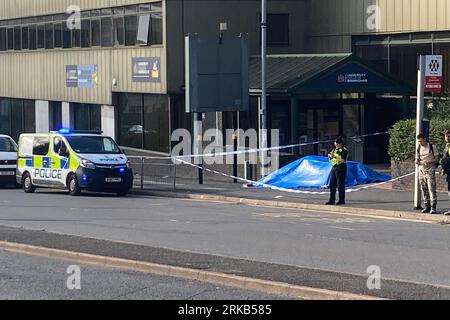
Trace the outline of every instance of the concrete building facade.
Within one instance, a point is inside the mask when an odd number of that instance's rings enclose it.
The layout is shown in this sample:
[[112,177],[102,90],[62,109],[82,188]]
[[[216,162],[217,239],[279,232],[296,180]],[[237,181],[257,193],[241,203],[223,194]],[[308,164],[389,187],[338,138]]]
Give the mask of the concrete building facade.
[[[0,132],[12,135],[16,139],[21,132],[48,131],[62,127],[102,130],[124,146],[166,152],[171,150],[170,133],[177,128],[191,128],[192,118],[184,109],[184,37],[189,34],[219,35],[219,22],[228,22],[227,35],[244,35],[248,38],[250,53],[257,56],[260,51],[260,1],[253,0],[0,0]],[[450,36],[450,4],[442,0],[269,0],[269,54],[287,57],[291,55],[351,53],[371,63],[382,71],[395,76],[415,87],[415,58],[418,53],[442,53],[445,57],[445,88],[448,88]],[[283,142],[293,143],[346,134],[347,123],[358,123],[352,132],[365,133],[384,130],[396,120],[409,115],[411,102],[405,94],[362,92],[293,93],[288,96],[272,93],[269,98],[270,127],[282,129]],[[251,100],[251,112],[239,114],[240,122],[253,127],[257,126],[258,98],[256,93]],[[230,114],[206,114],[206,126],[230,127]],[[377,141],[372,141],[373,147],[368,146],[367,157],[377,162],[386,161],[385,157],[375,158]],[[66,23],[75,17],[71,9],[81,9],[79,26],[73,29]],[[372,123],[376,117],[387,113],[393,115],[379,127]],[[292,124],[287,129],[284,121]]]
[[[63,126],[79,129],[102,129],[105,133],[115,137],[121,144],[133,147],[168,152],[170,148],[169,135],[173,126],[180,126],[174,118],[186,123],[182,99],[184,92],[184,36],[190,33],[205,35],[219,35],[219,22],[228,22],[228,35],[249,35],[251,53],[258,53],[260,5],[255,1],[127,0],[0,0],[0,131],[11,134],[16,140],[20,132],[53,130]],[[278,1],[271,6],[272,19],[287,19],[288,23],[280,22],[288,30],[303,30],[305,26],[304,11],[305,1]],[[285,53],[304,52],[306,38],[292,31],[291,36],[283,34],[282,43],[275,43],[272,50]],[[71,10],[78,7],[81,11],[79,28],[71,29],[66,22],[76,17]],[[138,68],[149,68],[153,70],[149,77],[140,77]],[[77,79],[77,72],[83,79]]]

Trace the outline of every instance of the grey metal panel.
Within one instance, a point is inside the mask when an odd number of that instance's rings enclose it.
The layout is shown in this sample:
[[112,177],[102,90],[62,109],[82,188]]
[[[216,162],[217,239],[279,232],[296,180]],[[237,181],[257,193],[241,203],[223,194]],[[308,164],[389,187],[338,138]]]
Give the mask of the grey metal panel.
[[249,107],[248,88],[248,54],[247,39],[240,37],[224,37],[220,42],[218,38],[212,37],[196,37],[186,37],[186,64],[187,68],[186,77],[186,112],[193,112],[234,111],[247,111]]
[[[228,29],[224,35],[237,36],[241,33],[248,36],[249,54],[256,54],[260,53],[260,30],[259,23],[261,7],[260,1],[248,0],[170,0],[165,2],[168,8],[167,15],[167,45],[169,86],[168,91],[172,93],[182,93],[185,84],[184,73],[184,35],[219,36],[219,22],[228,22]],[[307,8],[308,0],[278,0],[269,2],[269,13],[289,13],[290,42],[288,46],[269,47],[267,52],[289,54],[310,52],[310,48],[306,46],[309,15]],[[310,22],[321,25],[322,21],[312,21]]]

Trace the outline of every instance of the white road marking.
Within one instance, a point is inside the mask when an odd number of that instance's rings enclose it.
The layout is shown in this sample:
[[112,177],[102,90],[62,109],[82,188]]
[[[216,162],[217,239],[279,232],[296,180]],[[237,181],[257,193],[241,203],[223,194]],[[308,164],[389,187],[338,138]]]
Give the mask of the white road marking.
[[355,229],[342,227],[334,226],[330,226],[330,228],[338,229],[343,230],[351,231],[355,231]]

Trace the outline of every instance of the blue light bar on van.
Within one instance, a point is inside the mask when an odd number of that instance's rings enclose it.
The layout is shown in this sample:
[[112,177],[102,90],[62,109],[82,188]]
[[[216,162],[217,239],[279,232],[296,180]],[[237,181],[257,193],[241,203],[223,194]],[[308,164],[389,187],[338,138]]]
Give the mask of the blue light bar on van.
[[99,135],[103,134],[103,131],[99,130],[72,130],[67,128],[63,128],[57,131],[51,131],[51,133],[68,134],[92,134]]

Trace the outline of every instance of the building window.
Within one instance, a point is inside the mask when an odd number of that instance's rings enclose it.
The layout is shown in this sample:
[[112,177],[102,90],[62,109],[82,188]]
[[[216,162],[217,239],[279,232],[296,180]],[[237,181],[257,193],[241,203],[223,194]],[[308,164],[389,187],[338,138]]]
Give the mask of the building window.
[[61,22],[59,22],[54,24],[54,47],[57,48],[62,48],[63,42],[63,37],[62,33],[63,31]]
[[289,14],[267,14],[267,46],[289,46]]
[[161,45],[163,41],[162,1],[137,5],[90,10],[81,12],[81,29],[72,29],[67,26],[67,14],[60,14],[9,20],[0,20],[0,51],[13,50],[68,48],[85,48],[103,46],[101,47],[148,45]]
[[73,29],[72,32],[72,47],[77,48],[81,47],[81,30],[79,29]]
[[52,49],[54,48],[54,44],[53,27],[53,23],[51,23],[45,25],[45,49]]
[[90,20],[86,20],[84,18],[81,22],[81,45],[83,48],[87,48],[91,46],[90,35],[91,26],[90,25]]
[[73,119],[72,123],[74,123],[73,128],[76,130],[84,130],[101,131],[101,107],[98,105],[72,103],[71,106],[72,119]]
[[112,18],[108,17],[106,18],[102,18],[101,21],[101,45],[104,47],[111,47],[114,45],[113,36],[113,25]]
[[0,134],[4,134],[11,135],[11,123],[10,119],[11,115],[11,100],[9,99],[0,99]]
[[42,49],[45,48],[45,26],[43,25],[38,25],[37,28],[37,47],[38,49]]
[[168,98],[163,95],[156,95],[144,94],[144,149],[165,152],[169,152],[169,115]]
[[7,33],[7,46],[8,50],[13,50],[14,48],[14,29],[12,28],[8,28]]
[[137,36],[136,40],[137,44],[142,45],[148,45],[149,36],[150,22],[150,14],[144,14],[146,15],[141,15],[139,16],[138,25]]
[[118,139],[121,145],[136,148],[164,152],[169,152],[169,109],[167,96],[162,95],[140,94],[120,94],[118,99],[119,103],[118,110],[118,123],[119,135]]
[[14,50],[21,50],[22,43],[21,42],[21,28],[19,27],[15,27],[14,30]]
[[128,46],[136,45],[137,39],[138,20],[138,16],[126,16],[125,19],[125,45]]
[[136,5],[129,5],[124,8],[125,10],[125,14],[136,14],[138,11],[138,6]]
[[136,94],[125,94],[119,94],[119,103],[118,112],[119,116],[118,121],[119,141],[121,145],[131,147],[143,149],[143,106],[142,95]]
[[162,37],[163,32],[162,31],[162,13],[152,13],[151,16],[151,40],[150,44],[161,45],[163,40]]
[[162,12],[162,2],[152,2],[154,3],[150,3],[150,10],[153,11],[157,11]]
[[62,127],[62,103],[60,102],[51,101],[50,103],[49,101],[49,124],[50,130],[55,131],[59,131]]
[[11,99],[11,106],[10,127],[11,137],[16,141],[17,141],[21,133],[31,133],[35,132],[35,101],[31,100]]
[[91,23],[91,46],[93,47],[102,45],[101,44],[101,37],[100,24],[100,20],[92,20]]
[[18,141],[18,139],[23,129],[23,105],[21,100],[17,99],[12,99],[11,104],[11,137],[16,141]]
[[7,32],[5,28],[0,28],[0,51],[6,51],[7,49]]
[[35,25],[30,25],[29,30],[29,48],[30,50],[34,50],[37,49],[37,26]]
[[23,27],[22,30],[22,49],[28,49],[29,47],[29,28],[27,27]]
[[124,24],[124,17],[114,18],[114,45],[121,46],[121,45],[125,45],[125,41]]
[[63,23],[63,48],[71,48],[72,46],[72,30],[68,28],[67,24],[65,23]]
[[36,124],[35,119],[35,101],[33,100],[21,100],[23,101],[24,119],[23,124],[23,128],[22,132],[25,133],[34,133]]

